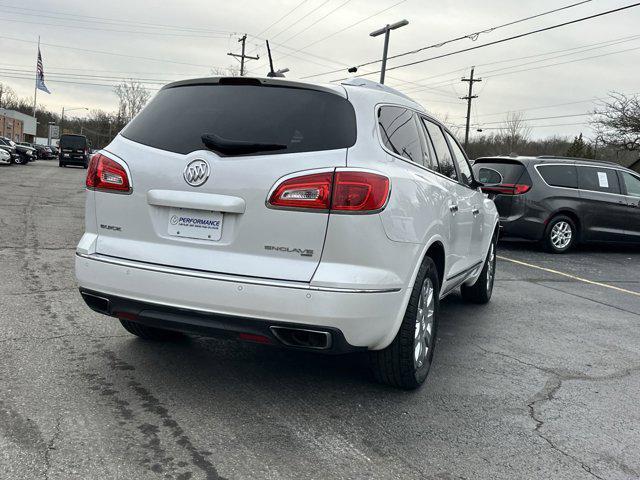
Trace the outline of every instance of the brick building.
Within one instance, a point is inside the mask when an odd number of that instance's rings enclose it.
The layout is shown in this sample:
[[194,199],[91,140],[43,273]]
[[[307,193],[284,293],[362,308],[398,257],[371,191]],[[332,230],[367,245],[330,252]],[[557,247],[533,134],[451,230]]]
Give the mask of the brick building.
[[17,111],[0,108],[0,136],[7,137],[16,142],[33,141],[36,134],[36,119],[33,117]]

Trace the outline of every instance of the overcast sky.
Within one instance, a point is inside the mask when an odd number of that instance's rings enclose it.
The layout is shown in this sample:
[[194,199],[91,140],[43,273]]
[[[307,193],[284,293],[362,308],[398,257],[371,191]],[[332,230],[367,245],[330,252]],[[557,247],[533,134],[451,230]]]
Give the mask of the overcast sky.
[[[115,0],[104,2],[69,0],[0,0],[0,81],[11,86],[21,96],[33,96],[36,43],[40,34],[46,81],[52,94],[38,92],[38,103],[55,110],[83,107],[116,110],[116,100],[112,86],[121,77],[143,78],[150,90],[176,79],[211,75],[212,69],[224,69],[238,63],[226,53],[239,51],[238,36],[248,33],[247,51],[261,58],[247,63],[250,74],[263,76],[267,73],[265,38],[271,40],[276,68],[290,68],[288,78],[295,79],[343,68],[343,73],[329,73],[308,80],[326,82],[347,76],[346,67],[381,58],[383,37],[371,38],[368,33],[386,24],[406,19],[410,24],[391,33],[390,55],[430,45],[578,2],[580,0],[486,0],[473,2],[461,0],[257,0],[233,1],[197,0],[171,1]],[[467,105],[457,98],[465,94],[466,85],[459,80],[474,65],[483,82],[475,85],[479,97],[474,103],[472,121],[487,133],[498,126],[507,111],[522,110],[536,136],[590,134],[589,125],[574,125],[586,121],[594,100],[612,91],[639,93],[638,76],[640,69],[640,7],[497,45],[387,72],[387,84],[406,92],[438,116],[462,125]],[[582,5],[483,34],[474,41],[467,39],[390,61],[389,67],[446,53],[630,4],[632,0],[593,0]],[[378,64],[360,69],[359,73],[378,69]],[[378,74],[366,77],[377,81]]]

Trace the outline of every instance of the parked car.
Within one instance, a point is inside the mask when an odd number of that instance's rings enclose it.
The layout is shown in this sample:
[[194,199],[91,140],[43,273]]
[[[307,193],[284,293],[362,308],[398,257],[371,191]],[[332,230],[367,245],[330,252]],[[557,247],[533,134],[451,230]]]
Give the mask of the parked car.
[[28,146],[16,144],[15,142],[8,138],[4,137],[0,137],[0,144],[14,148],[15,154],[14,159],[14,163],[19,164],[25,164],[31,161],[36,160],[36,150],[33,148]]
[[95,311],[118,318],[126,330],[145,339],[166,340],[185,332],[210,335],[223,334],[247,341],[328,353],[368,351],[375,376],[380,381],[406,389],[419,387],[428,374],[436,344],[440,299],[460,287],[465,300],[487,303],[493,292],[498,215],[495,205],[481,192],[462,149],[451,133],[416,103],[393,89],[360,78],[329,87],[274,79],[241,78],[182,81],[165,86],[150,103],[106,148],[92,158],[87,177],[87,228],[77,248],[76,274],[84,301]]
[[60,137],[58,158],[60,167],[64,167],[68,165],[77,165],[82,166],[86,169],[88,167],[89,159],[90,144],[87,138],[83,135],[65,134]]
[[9,151],[0,148],[0,164],[9,164],[13,163],[12,161],[12,157]]
[[[36,157],[39,159],[47,159],[51,157],[51,151],[46,146],[38,144],[27,144],[32,146],[36,151]],[[26,145],[25,143],[21,143],[20,145]]]
[[549,251],[555,253],[567,253],[577,242],[609,242],[640,243],[640,174],[614,163],[581,159],[554,157],[493,157],[477,159],[472,167],[476,176],[482,182],[490,184],[482,188],[494,199],[500,214],[502,235],[542,242]]
[[11,164],[15,163],[15,160],[18,156],[16,149],[8,143],[5,143],[0,137],[0,150],[9,154],[9,163]]
[[49,147],[54,157],[57,157],[59,153],[58,147],[52,144]]

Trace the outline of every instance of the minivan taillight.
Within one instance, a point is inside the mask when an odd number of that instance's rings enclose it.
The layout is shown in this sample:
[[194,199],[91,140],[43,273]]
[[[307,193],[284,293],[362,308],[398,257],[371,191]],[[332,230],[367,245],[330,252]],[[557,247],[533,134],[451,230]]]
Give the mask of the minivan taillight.
[[108,157],[102,154],[97,154],[92,157],[88,168],[86,180],[86,187],[92,189],[104,191],[112,191],[116,192],[127,193],[131,191],[130,181],[126,171],[122,165]]
[[531,185],[525,184],[503,184],[495,186],[482,187],[482,190],[486,193],[493,193],[507,195],[520,195],[526,193],[531,189]]
[[286,179],[276,186],[269,198],[268,203],[271,207],[293,209],[307,209],[348,213],[369,213],[380,211],[386,205],[390,189],[390,180],[385,176],[368,171],[348,170],[336,170],[336,171],[308,174]]

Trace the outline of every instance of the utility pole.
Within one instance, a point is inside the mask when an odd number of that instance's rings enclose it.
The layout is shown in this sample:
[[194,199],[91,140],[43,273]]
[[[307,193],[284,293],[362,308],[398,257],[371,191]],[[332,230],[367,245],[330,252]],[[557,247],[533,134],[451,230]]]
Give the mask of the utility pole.
[[244,76],[244,71],[245,59],[254,60],[259,60],[259,55],[254,56],[246,55],[245,52],[245,48],[246,44],[247,34],[244,34],[237,42],[242,43],[241,54],[228,53],[228,55],[233,57],[240,58],[240,76]]
[[478,96],[473,94],[473,89],[474,83],[483,81],[479,78],[475,79],[474,76],[475,67],[472,67],[470,74],[470,78],[462,78],[462,82],[468,82],[469,86],[468,95],[464,97],[459,97],[463,100],[467,100],[467,114],[466,121],[465,140],[464,144],[465,150],[468,146],[470,129],[471,109],[472,104],[472,100],[478,98]]
[[[406,19],[390,25],[388,24],[384,27],[369,34],[372,37],[376,37],[382,34],[385,34],[385,38],[384,42],[382,63],[381,67],[380,76],[380,84],[384,84],[389,43],[390,31],[408,25],[409,22]],[[351,68],[349,71],[351,72]]]

